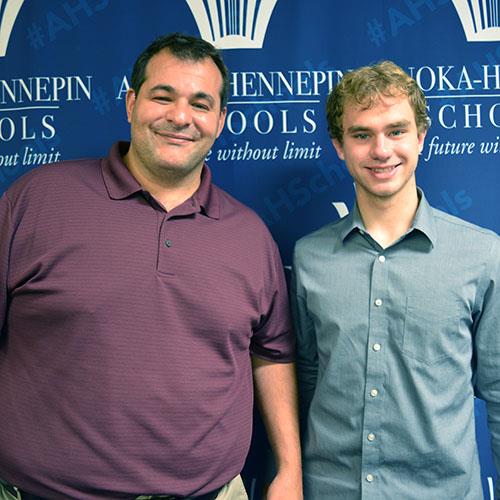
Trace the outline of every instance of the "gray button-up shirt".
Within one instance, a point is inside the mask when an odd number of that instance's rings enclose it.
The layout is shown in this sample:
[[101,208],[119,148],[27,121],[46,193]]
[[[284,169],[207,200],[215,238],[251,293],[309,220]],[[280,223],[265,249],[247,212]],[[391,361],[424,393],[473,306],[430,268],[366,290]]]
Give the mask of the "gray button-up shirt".
[[430,207],[420,191],[421,200],[412,228],[400,239],[385,250],[366,232],[358,210],[300,240],[295,249],[292,293],[298,340],[298,364],[304,435],[304,488],[306,500],[345,499],[483,499],[474,425],[474,394],[486,400],[497,468],[500,457],[500,240],[495,233],[475,226]]

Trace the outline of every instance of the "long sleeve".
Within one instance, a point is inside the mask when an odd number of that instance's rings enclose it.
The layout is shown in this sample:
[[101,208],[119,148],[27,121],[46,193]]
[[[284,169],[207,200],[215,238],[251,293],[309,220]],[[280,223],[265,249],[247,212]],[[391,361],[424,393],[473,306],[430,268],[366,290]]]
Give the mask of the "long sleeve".
[[[492,446],[496,469],[500,472],[500,238],[496,237],[491,249],[491,258],[485,268],[485,284],[483,293],[479,294],[482,300],[478,307],[478,313],[474,323],[475,353],[475,370],[474,374],[476,394],[486,401],[488,414],[488,424],[492,439]],[[500,481],[496,483],[496,497],[500,499]]]
[[299,394],[300,416],[301,428],[304,429],[308,412],[314,393],[316,387],[318,372],[318,360],[316,339],[313,323],[307,312],[306,301],[299,274],[300,263],[295,255],[292,273],[291,294],[291,304],[296,334],[297,350],[296,358],[299,389]]

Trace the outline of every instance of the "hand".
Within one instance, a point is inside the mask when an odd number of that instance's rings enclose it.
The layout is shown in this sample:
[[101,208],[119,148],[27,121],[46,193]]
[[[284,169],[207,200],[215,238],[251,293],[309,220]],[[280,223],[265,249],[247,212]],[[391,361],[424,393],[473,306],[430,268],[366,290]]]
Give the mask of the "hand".
[[294,473],[281,472],[277,474],[263,495],[263,500],[303,500],[302,479],[300,472]]

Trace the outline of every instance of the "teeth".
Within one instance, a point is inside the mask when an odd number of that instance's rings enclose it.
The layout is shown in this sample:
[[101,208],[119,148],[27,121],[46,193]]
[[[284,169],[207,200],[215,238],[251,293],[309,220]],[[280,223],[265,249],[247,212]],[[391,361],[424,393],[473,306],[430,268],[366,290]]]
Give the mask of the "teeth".
[[372,168],[371,170],[376,173],[383,173],[391,171],[395,169],[395,167],[389,167],[385,168]]

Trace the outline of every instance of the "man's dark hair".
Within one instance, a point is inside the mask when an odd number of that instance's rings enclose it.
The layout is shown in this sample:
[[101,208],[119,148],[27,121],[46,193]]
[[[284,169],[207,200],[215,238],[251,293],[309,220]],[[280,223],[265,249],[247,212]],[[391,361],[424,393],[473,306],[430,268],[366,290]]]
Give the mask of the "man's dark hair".
[[221,74],[223,81],[222,87],[220,91],[221,105],[221,111],[227,104],[229,93],[229,74],[226,66],[219,51],[211,44],[199,38],[179,33],[174,33],[156,38],[139,56],[135,62],[131,77],[131,87],[137,95],[146,78],[146,71],[147,65],[152,57],[163,50],[167,50],[175,57],[180,60],[195,61],[200,61],[207,58],[211,58],[219,70]]

